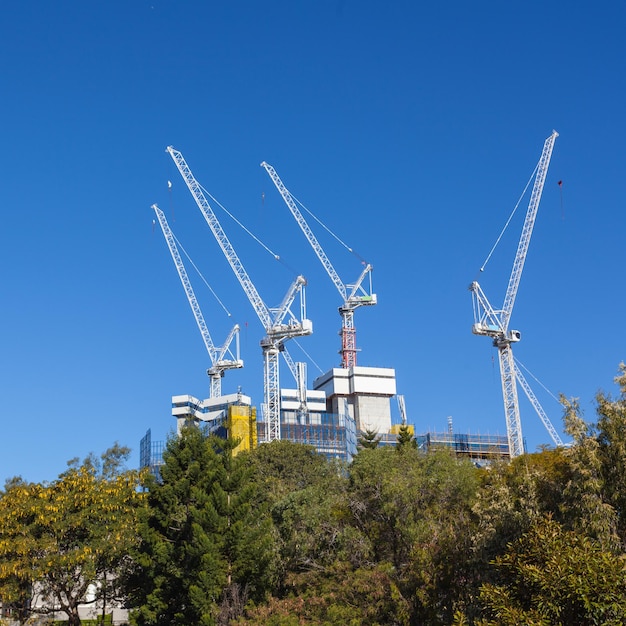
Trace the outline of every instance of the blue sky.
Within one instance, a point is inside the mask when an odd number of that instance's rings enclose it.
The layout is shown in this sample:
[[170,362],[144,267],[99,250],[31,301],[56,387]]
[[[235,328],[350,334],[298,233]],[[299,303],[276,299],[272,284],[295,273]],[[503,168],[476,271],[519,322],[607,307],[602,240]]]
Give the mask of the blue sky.
[[[496,354],[488,339],[471,335],[472,309],[469,287],[532,172],[551,129],[559,131],[511,324],[524,334],[514,353],[552,393],[578,397],[588,419],[594,418],[594,397],[599,388],[615,394],[613,378],[625,356],[623,332],[624,198],[626,7],[623,3],[373,2],[362,0],[200,2],[164,0],[31,2],[5,2],[0,28],[2,272],[0,387],[2,394],[0,481],[18,474],[29,480],[54,480],[69,458],[102,451],[117,441],[134,449],[130,464],[138,464],[138,442],[148,428],[160,439],[172,428],[171,394],[208,395],[208,358],[161,233],[153,227],[152,202],[164,209],[175,233],[234,316],[227,318],[194,273],[189,272],[214,339],[219,344],[235,321],[241,324],[244,370],[226,374],[224,392],[241,390],[262,402],[261,327],[164,149],[171,144],[183,153],[199,182],[283,259],[277,263],[225,215],[219,217],[267,305],[277,305],[297,272],[306,275],[308,312],[316,332],[300,343],[323,370],[338,365],[339,296],[259,163],[272,163],[291,192],[373,266],[379,305],[356,312],[359,364],[396,368],[398,388],[417,431],[444,430],[451,415],[456,431],[506,434]],[[503,300],[527,203],[526,199],[479,281],[495,306]],[[358,260],[316,232],[346,283],[361,272]],[[530,450],[551,440],[531,407],[522,399],[522,426]],[[553,424],[561,431],[561,407],[529,377]],[[289,346],[294,359],[304,358],[296,346]],[[309,363],[310,380],[320,372]],[[286,367],[281,378],[291,386]]]

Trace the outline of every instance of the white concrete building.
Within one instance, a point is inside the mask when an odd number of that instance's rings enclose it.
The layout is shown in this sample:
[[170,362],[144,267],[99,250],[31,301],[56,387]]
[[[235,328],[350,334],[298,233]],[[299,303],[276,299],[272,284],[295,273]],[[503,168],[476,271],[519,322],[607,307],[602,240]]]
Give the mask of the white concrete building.
[[325,392],[327,399],[327,412],[338,414],[348,413],[356,422],[356,426],[359,431],[371,430],[381,434],[391,432],[391,411],[390,400],[396,393],[396,385],[395,372],[394,368],[380,368],[356,366],[352,368],[334,368],[314,380],[313,389]]

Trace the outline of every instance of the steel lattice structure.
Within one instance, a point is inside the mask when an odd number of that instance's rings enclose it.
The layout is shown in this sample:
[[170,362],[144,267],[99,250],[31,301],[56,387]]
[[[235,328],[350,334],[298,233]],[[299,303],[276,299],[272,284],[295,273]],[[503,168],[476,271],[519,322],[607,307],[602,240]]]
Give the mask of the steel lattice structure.
[[518,379],[557,446],[563,444],[524,377],[514,361],[512,344],[521,340],[521,333],[516,330],[509,330],[509,324],[530,242],[531,237],[549,165],[555,141],[558,135],[555,130],[545,141],[541,156],[536,169],[535,178],[524,223],[506,293],[503,306],[500,310],[494,309],[485,295],[478,282],[474,281],[470,286],[474,307],[474,323],[472,329],[473,334],[490,336],[498,350],[509,450],[512,458],[523,454],[524,448],[517,389]]

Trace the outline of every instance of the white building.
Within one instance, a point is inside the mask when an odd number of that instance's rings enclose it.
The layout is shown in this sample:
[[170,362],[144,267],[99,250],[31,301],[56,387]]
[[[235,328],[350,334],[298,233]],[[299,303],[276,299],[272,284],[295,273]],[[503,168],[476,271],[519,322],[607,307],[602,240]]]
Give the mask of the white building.
[[352,368],[334,368],[317,378],[313,382],[313,389],[325,392],[327,399],[327,411],[336,414],[347,413],[355,420],[357,431],[371,430],[381,434],[391,432],[391,411],[390,400],[396,393],[396,385],[395,372],[394,368],[380,368],[356,366]]

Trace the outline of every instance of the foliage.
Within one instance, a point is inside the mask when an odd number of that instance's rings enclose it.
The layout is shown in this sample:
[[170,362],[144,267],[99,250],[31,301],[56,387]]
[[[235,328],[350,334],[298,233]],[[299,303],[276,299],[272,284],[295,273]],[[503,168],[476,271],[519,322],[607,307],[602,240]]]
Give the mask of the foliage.
[[401,452],[407,448],[412,449],[417,449],[417,441],[413,435],[409,426],[403,425],[399,427],[399,432],[397,436],[396,451]]
[[392,626],[408,626],[410,622],[410,605],[400,592],[393,580],[393,573],[388,564],[356,569],[339,564],[323,573],[311,572],[295,576],[291,582],[291,593],[283,598],[274,598],[264,605],[249,608],[241,619],[235,623],[239,626],[261,624],[271,624],[277,626],[289,626],[301,624],[318,624],[326,626],[362,626],[385,624]]
[[603,478],[603,464],[599,441],[595,434],[595,427],[587,425],[581,416],[577,400],[567,400],[563,398],[562,402],[565,408],[565,418],[566,430],[574,439],[575,445],[566,451],[571,467],[571,477],[564,487],[564,507],[570,525],[573,529],[582,532],[599,541],[607,548],[616,547],[618,542],[617,531],[617,518],[615,510],[606,499],[606,484]]
[[376,450],[362,450],[356,457],[350,470],[349,504],[355,526],[369,539],[375,563],[388,563],[393,569],[395,580],[404,597],[410,602],[414,619],[421,623],[435,623],[446,618],[456,604],[459,590],[454,586],[457,575],[462,571],[460,560],[468,541],[471,507],[477,487],[477,470],[468,462],[458,460],[447,451],[437,451],[424,455],[408,448],[403,455],[385,448]]
[[377,448],[382,438],[375,430],[367,429],[365,431],[361,431],[357,441],[358,447],[360,449],[373,449]]
[[140,522],[141,543],[135,554],[136,570],[129,581],[137,610],[134,617],[137,624],[174,625],[211,625],[231,619],[235,607],[242,607],[247,599],[259,600],[273,581],[274,561],[273,535],[270,520],[261,510],[251,508],[256,497],[244,463],[231,455],[235,442],[209,437],[198,428],[191,426],[184,429],[179,437],[170,438],[163,456],[160,483],[150,477],[147,481],[147,508]]
[[[131,549],[133,569],[121,579],[132,600],[135,625],[239,625],[299,626],[303,624],[406,626],[525,624],[626,624],[626,367],[622,365],[617,379],[620,395],[597,394],[597,423],[586,423],[576,399],[563,400],[565,428],[574,441],[572,446],[541,451],[480,468],[444,449],[421,453],[408,429],[400,431],[396,447],[378,446],[380,437],[370,430],[362,434],[360,449],[349,466],[330,462],[311,447],[280,440],[232,457],[233,442],[215,439],[192,427],[168,442],[160,481],[148,476],[139,526],[140,543]],[[119,501],[101,491],[118,479],[124,448],[112,449],[104,460],[91,456],[49,485],[29,484],[18,478],[9,482],[0,498],[0,593],[17,608],[26,606],[41,572],[17,567],[15,561],[34,562],[43,546],[47,551],[39,567],[65,553],[82,580],[98,578],[90,563],[95,546],[107,545],[93,521],[79,512],[97,496],[110,503]],[[106,562],[108,571],[122,565],[115,560],[133,541],[128,537]],[[67,530],[77,541],[61,544]],[[104,556],[92,561],[104,570]],[[52,545],[51,529],[59,536]]]
[[602,479],[605,501],[611,505],[615,511],[617,518],[616,525],[622,549],[626,548],[626,365],[622,363],[615,381],[620,386],[620,396],[614,400],[608,395],[603,393],[597,393],[597,412],[598,416],[597,427],[598,455],[600,459],[600,474]]
[[505,554],[496,558],[496,565],[502,572],[501,583],[487,584],[482,587],[481,597],[492,617],[480,623],[487,625],[516,626],[520,624],[545,624],[571,626],[592,624],[613,625],[624,624],[626,620],[626,556],[617,556],[604,550],[598,542],[576,532],[565,530],[556,522],[547,517],[532,526],[531,530],[509,546]]
[[324,484],[328,479],[332,480],[332,476],[339,470],[322,455],[317,453],[314,447],[295,443],[285,440],[276,440],[269,443],[263,443],[253,450],[240,454],[242,462],[246,465],[251,479],[257,487],[257,494],[264,502],[272,504],[279,500],[286,495],[313,485]]
[[[53,605],[66,614],[70,625],[80,624],[78,605],[83,603],[90,585],[99,591],[95,598],[104,602],[120,598],[121,591],[117,584],[136,536],[136,512],[141,496],[137,493],[138,473],[134,471],[121,471],[121,463],[128,452],[116,446],[103,454],[102,459],[112,470],[106,474],[98,473],[92,463],[87,460],[80,465],[76,461],[56,480],[49,484],[26,483],[20,480],[9,481],[0,499],[0,596],[9,604],[27,606],[35,593],[46,602],[44,608],[31,610],[45,612]],[[120,462],[113,465],[107,462],[114,456]],[[19,617],[24,619],[26,610]]]

